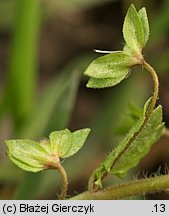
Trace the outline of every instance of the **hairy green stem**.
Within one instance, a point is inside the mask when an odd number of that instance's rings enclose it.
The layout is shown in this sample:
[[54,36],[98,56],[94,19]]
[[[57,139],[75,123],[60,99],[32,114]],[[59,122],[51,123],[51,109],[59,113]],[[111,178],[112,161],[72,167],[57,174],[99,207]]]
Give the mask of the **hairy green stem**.
[[63,198],[64,200],[67,192],[68,185],[68,181],[66,172],[61,164],[60,163],[57,167],[57,169],[60,173],[62,178],[62,185],[61,192],[59,196],[59,199],[63,200]]
[[149,117],[153,110],[155,106],[156,102],[158,98],[159,90],[159,84],[158,77],[153,67],[144,60],[142,65],[143,65],[146,70],[151,74],[154,84],[154,91],[151,104],[150,105],[149,109],[147,114],[148,116]]
[[102,189],[96,192],[92,192],[88,191],[82,193],[71,198],[71,200],[110,200],[121,199],[129,197],[135,195],[143,195],[146,193],[154,192],[168,189],[169,187],[169,175],[161,175],[163,176],[158,176],[150,178],[148,178],[140,180],[133,181],[123,184],[111,187],[112,188]]

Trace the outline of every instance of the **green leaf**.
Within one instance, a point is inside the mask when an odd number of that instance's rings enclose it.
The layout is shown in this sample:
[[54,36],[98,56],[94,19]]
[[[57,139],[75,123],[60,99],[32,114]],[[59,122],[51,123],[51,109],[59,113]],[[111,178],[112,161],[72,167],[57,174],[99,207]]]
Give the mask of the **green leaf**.
[[[116,175],[122,177],[127,173],[129,169],[136,166],[141,159],[149,152],[153,144],[158,141],[158,140],[161,136],[163,127],[162,118],[162,107],[158,106],[154,111],[146,124],[134,141],[132,142],[131,146],[125,153],[112,169],[111,173]],[[120,145],[123,147],[127,144],[125,139]],[[129,134],[129,138],[131,139],[132,138],[131,134]],[[126,163],[127,160],[127,165]]]
[[101,57],[93,61],[89,66],[85,72],[85,76],[86,75],[90,77],[97,78],[101,79],[104,78],[121,79],[119,78],[124,77],[128,74],[129,71],[129,68],[137,64],[137,59],[133,58],[132,56],[127,54],[122,51],[118,51]]
[[102,185],[101,181],[104,174],[110,172],[115,175],[120,177],[124,177],[131,168],[135,167],[138,163],[150,150],[152,146],[160,137],[162,133],[163,126],[162,119],[162,108],[160,105],[153,111],[148,120],[146,120],[146,113],[151,100],[151,97],[146,103],[144,107],[144,110],[142,114],[139,119],[133,127],[132,127],[127,135],[113,151],[108,155],[103,163],[96,171],[95,175],[96,179],[95,184],[100,185],[98,186],[102,187]]
[[125,74],[119,78],[113,78],[115,79],[111,78],[101,79],[94,78],[90,78],[86,86],[89,88],[103,88],[110,87],[114,86],[119,83],[127,77],[127,74]]
[[91,129],[88,128],[84,129],[78,130],[72,133],[72,141],[70,146],[66,154],[63,155],[62,158],[66,158],[71,156],[78,152],[82,147],[86,140],[90,132],[90,130]]
[[127,12],[124,22],[123,29],[123,35],[125,40],[129,48],[134,51],[134,52],[139,54],[144,46],[145,42],[144,37],[144,30],[141,21],[135,8],[134,5],[131,5]]
[[69,157],[73,155],[78,151],[79,151],[85,142],[88,136],[89,135],[90,129],[86,128],[88,129],[83,129],[75,131],[72,133],[67,129],[59,131],[52,132],[49,137],[50,138],[51,148],[52,152],[62,158],[65,158]]
[[58,154],[59,157],[61,157],[66,154],[71,145],[72,139],[72,133],[67,129],[63,130],[57,131],[51,133],[49,137],[50,138],[51,148],[52,152],[56,154]]
[[40,145],[38,142],[36,142],[29,140],[7,140],[6,143],[8,150],[7,148],[7,153],[10,159],[19,167],[24,170],[32,172],[37,172],[45,169],[45,163],[49,162],[48,161],[48,156],[49,146]]
[[138,11],[138,15],[142,24],[144,32],[144,47],[147,41],[148,41],[150,32],[149,27],[148,16],[147,18],[146,8],[143,7],[143,8]]
[[52,132],[49,137],[50,137],[51,149],[52,152],[62,158],[66,158],[69,157],[73,155],[78,151],[79,151],[85,142],[89,134],[90,130],[89,128],[85,129],[78,130],[72,133],[67,129],[59,131]]

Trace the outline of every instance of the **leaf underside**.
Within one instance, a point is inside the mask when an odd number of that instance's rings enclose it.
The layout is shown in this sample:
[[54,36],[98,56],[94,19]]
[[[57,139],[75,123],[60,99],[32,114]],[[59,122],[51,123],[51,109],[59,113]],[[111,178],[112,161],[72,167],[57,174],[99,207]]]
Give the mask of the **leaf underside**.
[[40,171],[44,169],[44,164],[46,160],[48,157],[48,149],[45,149],[49,147],[44,145],[39,145],[39,143],[29,140],[7,140],[6,142],[7,148],[8,146],[7,153],[9,157],[17,166],[26,171],[35,172],[36,172]]
[[115,85],[122,81],[124,79],[125,79],[129,72],[131,67],[137,64],[138,64],[138,60],[130,55],[122,51],[118,51],[120,52],[115,52],[101,57],[93,61],[89,66],[85,72],[85,76],[86,75],[90,77],[88,84],[87,82],[87,87],[94,88],[99,88],[110,87]]
[[[130,130],[127,135],[113,151],[107,156],[105,160],[101,165],[96,171],[95,176],[96,179],[94,183],[100,187],[102,187],[102,178],[105,173],[110,173],[119,177],[124,177],[130,169],[136,166],[139,162],[150,150],[153,144],[158,141],[162,133],[163,126],[162,119],[162,108],[160,104],[152,113],[150,117],[147,122],[144,124],[146,109],[147,110],[148,101],[145,106],[144,111],[140,117],[140,118],[136,123]],[[144,125],[143,127],[142,128],[143,123]]]
[[122,51],[118,51],[120,52],[116,52],[102,56],[103,57],[98,58],[91,63],[87,69],[86,68],[85,75],[86,75],[90,77],[102,79],[103,78],[111,78],[116,79],[114,78],[119,78],[125,74],[127,74],[130,67],[136,64],[138,62],[132,56],[127,54]]
[[110,78],[102,79],[90,78],[86,86],[89,88],[102,88],[111,87],[116,85],[126,78],[128,74],[128,69],[125,74],[119,78]]

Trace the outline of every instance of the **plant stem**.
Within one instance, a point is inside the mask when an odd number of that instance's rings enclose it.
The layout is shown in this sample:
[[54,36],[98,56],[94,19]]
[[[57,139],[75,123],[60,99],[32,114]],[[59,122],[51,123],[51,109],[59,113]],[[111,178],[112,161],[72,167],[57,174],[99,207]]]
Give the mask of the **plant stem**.
[[92,192],[88,191],[82,193],[71,198],[71,200],[110,200],[121,199],[135,195],[141,195],[147,193],[158,191],[165,190],[169,188],[169,174],[167,175],[158,176],[154,177],[140,180],[133,181],[106,189],[102,189],[96,192]]
[[68,184],[68,182],[67,175],[62,165],[60,163],[57,167],[57,168],[61,175],[62,179],[62,185],[61,192],[59,196],[59,199],[63,200],[63,198],[64,200],[67,192]]
[[150,105],[147,115],[148,115],[149,118],[149,116],[153,110],[155,106],[156,102],[158,98],[159,90],[159,84],[158,77],[153,67],[144,60],[142,65],[143,65],[146,70],[151,74],[154,84],[154,91],[151,104]]

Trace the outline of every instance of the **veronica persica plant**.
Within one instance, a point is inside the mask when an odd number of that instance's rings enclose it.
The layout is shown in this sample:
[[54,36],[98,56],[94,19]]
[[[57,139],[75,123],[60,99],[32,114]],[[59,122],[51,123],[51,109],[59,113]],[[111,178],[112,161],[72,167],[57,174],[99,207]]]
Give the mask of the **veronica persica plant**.
[[[169,134],[162,121],[162,105],[155,107],[158,96],[159,87],[159,83],[157,75],[155,71],[151,65],[147,63],[142,53],[149,38],[149,25],[145,7],[138,11],[131,5],[127,12],[124,22],[123,29],[123,33],[125,44],[122,51],[95,51],[107,54],[93,61],[86,70],[85,73],[89,78],[87,85],[90,88],[102,88],[111,87],[119,83],[128,77],[131,72],[133,67],[140,66],[146,69],[150,74],[153,80],[154,86],[154,91],[152,97],[148,99],[144,106],[143,110],[134,109],[136,113],[133,126],[129,130],[124,138],[107,156],[97,169],[93,171],[88,183],[88,191],[71,198],[74,199],[118,199],[130,196],[169,188],[169,175],[160,176],[144,180],[134,181],[106,189],[102,189],[103,185],[103,180],[110,174],[120,177],[124,177],[130,169],[136,166],[139,162],[150,150],[154,143],[158,141],[162,134]],[[67,189],[67,176],[65,171],[61,164],[60,159],[69,157],[75,154],[83,145],[88,136],[90,129],[84,129],[78,130],[72,133],[67,129],[59,131],[55,131],[50,134],[49,138],[38,142],[30,140],[6,140],[7,149],[7,153],[9,157],[17,166],[26,171],[36,172],[48,169],[56,169],[61,173],[63,182],[60,198],[64,200]]]

